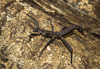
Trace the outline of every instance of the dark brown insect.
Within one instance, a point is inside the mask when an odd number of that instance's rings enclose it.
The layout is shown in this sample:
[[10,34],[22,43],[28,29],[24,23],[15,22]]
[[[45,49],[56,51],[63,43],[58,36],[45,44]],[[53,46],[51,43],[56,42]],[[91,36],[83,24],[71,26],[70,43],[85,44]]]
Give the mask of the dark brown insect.
[[24,12],[24,13],[30,17],[34,20],[35,20],[36,24],[36,28],[33,29],[33,32],[38,32],[38,34],[32,33],[30,36],[30,37],[36,35],[41,35],[45,37],[51,38],[51,40],[49,40],[40,53],[39,57],[40,57],[42,53],[49,44],[56,39],[61,39],[61,40],[65,45],[67,47],[71,54],[71,64],[72,64],[73,50],[71,47],[63,37],[72,31],[76,29],[82,34],[84,35],[83,30],[82,28],[77,25],[74,25],[67,28],[68,27],[64,27],[60,32],[54,32],[53,26],[51,23],[52,27],[52,31],[50,31],[44,30],[39,28],[38,23],[35,19],[36,18],[34,18],[28,14]]

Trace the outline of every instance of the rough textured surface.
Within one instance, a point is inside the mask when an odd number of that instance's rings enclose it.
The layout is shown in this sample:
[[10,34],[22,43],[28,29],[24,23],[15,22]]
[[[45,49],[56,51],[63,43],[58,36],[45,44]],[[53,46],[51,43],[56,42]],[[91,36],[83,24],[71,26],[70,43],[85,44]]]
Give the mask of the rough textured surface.
[[[8,0],[0,0],[0,69],[46,69],[74,69],[70,63],[71,58],[70,57],[70,53],[64,45],[60,40],[56,40],[51,43],[44,51],[40,58],[38,57],[41,51],[45,45],[50,39],[49,38],[45,38],[42,36],[34,36],[29,42],[29,35],[34,32],[32,32],[32,27],[30,27],[28,23],[31,22],[29,23],[35,22],[25,14],[22,12],[25,12],[29,14],[35,18],[38,21],[40,29],[51,30],[50,20],[54,27],[54,31],[60,31],[64,26],[68,27],[74,24],[77,25],[81,26],[84,29],[85,37],[83,36],[75,30],[76,31],[71,32],[71,34],[67,35],[65,39],[73,49],[73,55],[74,53],[73,60],[73,65],[74,65],[76,69],[99,69],[100,67],[100,22],[100,18],[99,13],[100,15],[100,10],[97,8],[100,8],[100,4],[99,0]],[[35,27],[35,24],[32,25]]]

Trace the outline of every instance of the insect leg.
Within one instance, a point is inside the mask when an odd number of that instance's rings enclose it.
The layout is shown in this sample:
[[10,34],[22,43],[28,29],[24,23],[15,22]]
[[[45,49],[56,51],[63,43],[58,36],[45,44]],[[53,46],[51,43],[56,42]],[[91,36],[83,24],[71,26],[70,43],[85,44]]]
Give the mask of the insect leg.
[[72,60],[73,54],[73,50],[69,44],[68,44],[66,40],[62,38],[61,41],[62,39],[62,41],[71,53],[71,63],[72,65]]
[[33,36],[41,35],[39,34],[31,33],[33,34],[29,35],[29,40],[26,42],[25,43],[29,42],[30,40],[31,42],[31,38],[35,37]]
[[53,29],[54,25],[53,27],[52,23],[50,23],[52,27],[52,32],[54,32],[54,27]]
[[45,49],[51,42],[55,40],[55,38],[50,40],[49,40],[45,46],[40,53],[39,57],[40,57],[43,51],[44,49],[45,51]]
[[62,31],[66,29],[68,27],[64,27],[60,30]]
[[29,37],[31,38],[35,36],[39,35],[41,34],[36,33],[32,33]]
[[24,12],[22,13],[24,13],[33,19],[36,23],[36,28],[32,31],[37,32],[39,28],[37,20],[28,14]]

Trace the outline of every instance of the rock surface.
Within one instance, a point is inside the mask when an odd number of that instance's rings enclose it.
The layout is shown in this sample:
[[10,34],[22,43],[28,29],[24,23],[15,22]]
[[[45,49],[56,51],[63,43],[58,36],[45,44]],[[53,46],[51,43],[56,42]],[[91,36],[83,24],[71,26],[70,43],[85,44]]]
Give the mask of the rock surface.
[[[100,9],[99,0],[8,0],[1,0],[0,3],[0,69],[4,69],[2,68],[9,69],[74,69],[74,67],[77,69],[99,69],[100,67],[100,29],[100,18],[99,13],[100,15],[100,10],[98,9],[99,7]],[[33,27],[36,27],[34,21],[24,13],[22,12],[25,12],[29,14],[37,20],[41,29],[48,30],[52,30],[51,27],[50,22],[52,23],[54,27],[54,31],[60,31],[64,26],[68,27],[74,24],[82,27],[84,32],[86,36],[85,37],[82,35],[77,31],[76,30],[72,32],[65,37],[65,39],[73,49],[73,67],[70,62],[71,58],[70,57],[70,53],[61,40],[57,40],[57,39],[50,44],[43,52],[40,58],[39,59],[39,55],[41,51],[46,44],[50,39],[51,38],[46,38],[40,35],[41,36],[34,36],[30,41],[29,37],[30,33],[36,33],[32,31],[33,29],[30,25],[29,27],[29,23],[31,23]]]

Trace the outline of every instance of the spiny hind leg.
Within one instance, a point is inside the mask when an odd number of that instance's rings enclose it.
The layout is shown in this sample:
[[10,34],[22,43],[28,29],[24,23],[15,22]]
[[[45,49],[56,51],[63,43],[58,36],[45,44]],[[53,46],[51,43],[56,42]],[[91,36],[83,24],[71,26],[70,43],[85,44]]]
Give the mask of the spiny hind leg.
[[71,47],[64,38],[61,38],[62,41],[71,53],[71,63],[72,65],[72,61],[73,53],[73,49]]
[[74,68],[75,69],[75,68],[72,64],[73,53],[73,49],[71,47],[64,38],[61,38],[62,41],[71,53],[71,64]]

